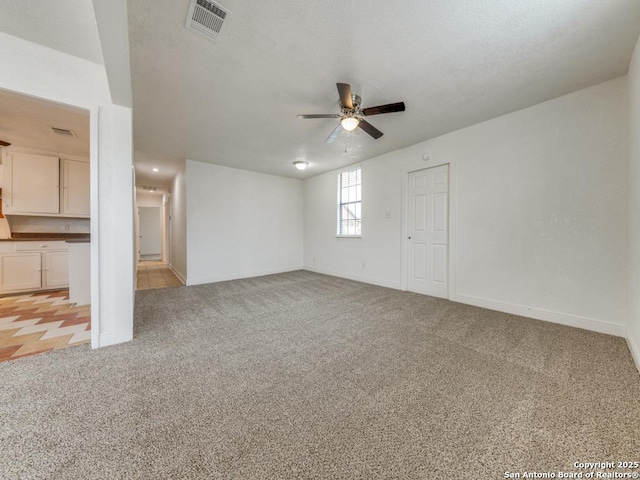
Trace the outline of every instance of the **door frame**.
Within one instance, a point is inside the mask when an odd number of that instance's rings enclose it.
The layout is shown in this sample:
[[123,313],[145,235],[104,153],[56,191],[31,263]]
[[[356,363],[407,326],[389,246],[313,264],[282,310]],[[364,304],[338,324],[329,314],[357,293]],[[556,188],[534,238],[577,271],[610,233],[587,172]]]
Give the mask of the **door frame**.
[[402,220],[401,237],[401,291],[408,291],[408,278],[409,272],[408,263],[409,259],[408,244],[408,230],[409,220],[408,216],[409,212],[408,204],[409,200],[409,175],[416,172],[445,165],[448,165],[449,172],[448,207],[448,271],[447,298],[452,301],[456,293],[455,282],[455,270],[457,261],[456,254],[456,247],[457,189],[457,178],[455,165],[455,161],[436,161],[432,160],[422,168],[402,170],[402,185],[401,189],[402,201],[402,212],[401,216]]
[[172,231],[171,208],[171,196],[168,192],[163,194],[163,262],[170,266],[171,264],[171,235]]

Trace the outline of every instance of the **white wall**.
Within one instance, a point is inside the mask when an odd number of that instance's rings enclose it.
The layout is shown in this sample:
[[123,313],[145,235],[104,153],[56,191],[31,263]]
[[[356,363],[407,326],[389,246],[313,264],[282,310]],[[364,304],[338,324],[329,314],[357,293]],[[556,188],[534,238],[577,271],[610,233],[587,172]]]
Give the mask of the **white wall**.
[[302,268],[302,243],[303,185],[302,181],[187,160],[186,169],[187,201],[187,235],[188,253],[187,284],[191,285],[289,271]]
[[640,39],[635,48],[628,74],[629,96],[629,152],[628,177],[628,243],[629,247],[628,258],[628,316],[627,339],[638,368],[640,369]]
[[[401,288],[401,275],[400,250],[401,240],[402,168],[395,160],[393,153],[362,162],[362,189],[363,221],[361,238],[336,238],[337,220],[337,174],[340,170],[317,176],[305,181],[304,196],[304,267],[315,271],[394,288]],[[391,219],[384,216],[387,211],[391,213]]]
[[105,70],[103,66],[32,43],[4,33],[0,32],[0,61],[3,66],[0,88],[87,109],[100,104],[110,104],[111,100]]
[[0,88],[10,91],[86,109],[91,112],[91,174],[92,294],[92,347],[99,347],[132,339],[133,325],[133,248],[127,249],[132,245],[133,233],[132,131],[131,122],[131,109],[114,105],[111,100],[105,67],[0,32],[0,63],[3,67],[0,83]]
[[[446,163],[451,164],[451,227],[450,250],[451,275],[449,299],[623,336],[626,319],[626,173],[627,83],[623,77],[363,162],[363,237],[359,239],[335,238],[336,171],[305,180],[304,263],[308,269],[398,288],[405,284],[404,198],[407,172]],[[426,152],[432,156],[429,162],[422,159]]]
[[[111,104],[99,106],[98,119],[91,124],[98,126],[97,138],[92,137],[91,143],[92,155],[96,160],[92,165],[91,179],[92,195],[91,226],[92,246],[92,276],[97,271],[98,277],[92,277],[92,316],[95,304],[99,304],[100,313],[99,324],[99,339],[95,343],[92,336],[92,347],[103,346],[129,341],[133,338],[133,310],[135,291],[134,281],[136,264],[134,229],[134,183],[132,123],[132,109]],[[96,283],[98,288],[93,288]]]
[[174,178],[171,191],[170,210],[170,224],[169,229],[170,239],[170,243],[169,265],[182,282],[186,284],[187,272],[187,211],[186,182],[185,174],[186,164],[183,160],[180,168]]
[[140,192],[136,192],[136,203],[138,207],[161,207],[163,204],[163,193]]

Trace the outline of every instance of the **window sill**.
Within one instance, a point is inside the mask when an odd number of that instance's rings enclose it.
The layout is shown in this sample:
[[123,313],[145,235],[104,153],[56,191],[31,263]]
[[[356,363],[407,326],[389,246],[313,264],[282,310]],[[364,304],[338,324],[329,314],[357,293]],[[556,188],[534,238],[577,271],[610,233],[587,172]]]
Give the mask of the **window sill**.
[[336,235],[335,238],[362,238],[362,235]]

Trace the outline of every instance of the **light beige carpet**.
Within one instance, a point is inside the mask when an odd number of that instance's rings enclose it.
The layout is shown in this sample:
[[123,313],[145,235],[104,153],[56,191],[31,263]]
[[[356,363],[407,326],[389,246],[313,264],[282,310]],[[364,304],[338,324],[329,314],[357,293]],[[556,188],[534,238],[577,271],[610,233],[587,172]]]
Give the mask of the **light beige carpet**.
[[640,460],[640,379],[623,339],[303,271],[285,274],[200,286],[138,292],[136,296],[136,334],[132,343],[92,351],[87,347],[76,347],[0,364],[0,478],[93,479],[203,479],[342,478],[499,479],[508,471],[568,471],[575,461]]

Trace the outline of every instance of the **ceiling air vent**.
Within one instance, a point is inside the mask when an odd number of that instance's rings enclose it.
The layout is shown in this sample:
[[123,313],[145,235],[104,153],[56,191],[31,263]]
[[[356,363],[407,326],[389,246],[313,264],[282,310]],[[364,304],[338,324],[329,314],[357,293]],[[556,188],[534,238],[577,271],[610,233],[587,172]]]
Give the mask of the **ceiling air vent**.
[[226,28],[231,16],[231,12],[225,7],[219,4],[209,0],[192,0],[187,18],[186,27],[191,30],[203,35],[211,40],[216,41]]
[[51,127],[51,129],[55,134],[68,137],[76,137],[76,135],[72,130],[54,127]]

